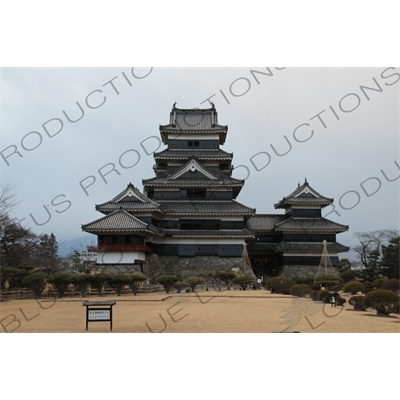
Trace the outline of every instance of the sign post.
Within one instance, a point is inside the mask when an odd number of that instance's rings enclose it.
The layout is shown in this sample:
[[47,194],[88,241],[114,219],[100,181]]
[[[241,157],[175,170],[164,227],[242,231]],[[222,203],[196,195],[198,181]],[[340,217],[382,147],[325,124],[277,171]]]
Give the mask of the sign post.
[[97,302],[84,301],[82,306],[86,306],[86,331],[88,331],[88,322],[99,322],[110,321],[110,331],[112,331],[112,308],[116,303],[116,301],[95,301]]

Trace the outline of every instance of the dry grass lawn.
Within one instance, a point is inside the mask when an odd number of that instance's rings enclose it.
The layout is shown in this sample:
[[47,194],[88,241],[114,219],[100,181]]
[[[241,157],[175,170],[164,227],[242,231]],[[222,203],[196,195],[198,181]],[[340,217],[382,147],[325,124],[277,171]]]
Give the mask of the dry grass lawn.
[[[113,332],[147,333],[151,332],[186,333],[236,333],[293,331],[323,333],[398,333],[400,329],[400,320],[394,315],[387,317],[377,316],[375,310],[369,310],[365,312],[355,311],[346,303],[344,307],[336,308],[306,299],[294,298],[290,296],[271,294],[267,291],[230,291],[216,292],[212,290],[188,294],[164,293],[100,297],[51,299],[35,300],[11,300],[0,303],[1,332],[30,333],[65,332],[71,333],[86,332],[84,300],[96,301],[113,300],[117,302],[113,309]],[[109,322],[91,322],[87,332],[109,332]],[[347,300],[350,296],[343,295]]]

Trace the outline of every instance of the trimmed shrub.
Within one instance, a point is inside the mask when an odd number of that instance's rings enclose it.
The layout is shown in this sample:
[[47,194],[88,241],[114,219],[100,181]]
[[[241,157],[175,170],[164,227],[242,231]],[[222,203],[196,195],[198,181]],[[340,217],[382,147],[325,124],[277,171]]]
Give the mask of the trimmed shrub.
[[159,276],[156,280],[160,285],[162,285],[167,294],[168,294],[174,283],[178,281],[178,279],[176,276],[172,275],[161,275],[163,276]]
[[342,306],[346,303],[346,299],[343,298],[339,296],[338,295],[335,299],[336,305],[338,306]]
[[295,283],[293,280],[284,276],[279,276],[268,279],[266,283],[266,288],[271,290],[271,292],[282,293],[283,288],[284,289],[290,289]]
[[181,293],[181,290],[187,287],[189,287],[189,284],[187,282],[183,281],[178,281],[174,283],[173,286],[177,291],[177,293]]
[[321,288],[321,287],[320,283],[313,283],[308,286],[310,286],[312,290],[320,290]]
[[338,292],[342,290],[345,284],[343,283],[339,283],[341,284],[334,285],[331,287],[331,291],[332,290],[336,292]]
[[364,300],[365,296],[357,295],[359,296],[353,296],[349,299],[349,303],[352,307],[353,305],[354,310],[365,311],[366,309],[366,305],[365,307]]
[[310,298],[314,301],[321,301],[325,303],[329,303],[331,296],[327,290],[315,290],[310,293]]
[[384,283],[388,280],[387,279],[383,277],[379,277],[377,278],[372,282],[372,286],[376,288],[378,288]]
[[394,303],[393,307],[390,309],[390,313],[395,313],[400,314],[400,302],[396,302],[398,303]]
[[41,295],[47,283],[48,277],[47,273],[41,272],[35,272],[31,274],[24,278],[22,282],[24,286],[33,290],[35,298],[37,299],[41,298]]
[[0,277],[1,289],[5,288],[5,283],[8,282],[8,289],[13,289],[21,287],[22,283],[22,280],[28,275],[25,271],[20,269],[20,268],[0,266]]
[[216,272],[215,277],[217,281],[217,286],[218,290],[221,290],[221,286],[220,286],[219,282],[222,282],[226,284],[228,290],[229,290],[233,280],[234,279],[236,278],[236,274],[233,272]]
[[291,293],[290,288],[283,288],[280,292],[280,294],[285,295],[291,295]]
[[322,285],[326,288],[330,288],[334,285],[343,282],[343,279],[338,276],[334,275],[320,275],[314,279],[314,283],[318,283]]
[[144,275],[140,274],[133,274],[129,275],[130,279],[130,283],[129,284],[131,291],[134,295],[136,295],[138,290],[143,284],[146,279],[146,278]]
[[91,281],[91,275],[82,273],[84,274],[79,274],[75,275],[72,279],[72,282],[80,293],[82,297],[85,297],[89,288]]
[[294,278],[293,281],[297,284],[301,284],[310,285],[314,282],[314,278],[310,276],[302,276],[300,277]]
[[358,271],[350,270],[346,270],[348,271],[345,271],[340,274],[340,278],[346,283],[356,279],[356,278],[361,277],[361,273]]
[[204,281],[204,278],[202,277],[197,276],[193,276],[188,278],[187,278],[183,281],[187,283],[188,283],[189,287],[190,287],[192,292],[194,292],[197,285],[201,285]]
[[57,291],[59,298],[63,297],[69,286],[72,282],[73,277],[70,273],[64,272],[57,272],[49,277],[48,281],[49,281]]
[[355,294],[359,292],[365,292],[366,288],[361,282],[352,281],[347,283],[342,287],[343,292],[348,293]]
[[321,290],[320,293],[320,301],[324,303],[329,303],[332,296],[329,292],[328,290]]
[[290,293],[294,296],[299,297],[306,297],[306,295],[309,295],[312,290],[311,287],[305,284],[295,284],[297,285],[293,285],[290,289]]
[[311,300],[315,301],[319,301],[320,295],[319,296],[320,290],[312,290],[309,294],[309,295],[311,299]]
[[234,279],[233,279],[232,283],[237,284],[240,286],[241,290],[246,290],[248,285],[253,285],[254,281],[255,283],[255,278],[251,276],[247,275],[244,275],[237,277]]
[[206,285],[206,290],[208,290],[208,289],[207,285],[211,283],[215,280],[215,273],[210,271],[208,272],[203,272],[198,274],[198,276],[204,278],[204,285]]
[[396,293],[400,290],[400,280],[396,279],[391,279],[381,284],[380,289],[388,290],[392,291]]
[[91,275],[91,285],[96,289],[98,290],[99,296],[103,296],[103,291],[106,284],[112,280],[111,275],[103,273],[98,273],[100,274]]
[[378,314],[388,315],[390,311],[399,300],[399,296],[395,293],[393,291],[381,289],[377,289],[367,294],[364,299],[364,303],[367,308],[372,307],[370,308],[376,309]]
[[131,278],[129,275],[121,274],[111,275],[111,281],[110,279],[109,284],[116,292],[118,297],[119,295],[120,297],[122,290],[123,290],[125,286],[129,285],[131,282]]

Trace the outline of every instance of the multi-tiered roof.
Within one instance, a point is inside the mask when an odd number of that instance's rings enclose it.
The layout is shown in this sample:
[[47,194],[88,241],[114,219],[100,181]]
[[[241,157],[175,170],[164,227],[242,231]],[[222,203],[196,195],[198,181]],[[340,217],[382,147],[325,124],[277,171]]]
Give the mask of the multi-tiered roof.
[[305,179],[304,183],[300,185],[291,193],[275,204],[275,209],[285,209],[285,215],[256,215],[250,218],[247,225],[250,230],[259,234],[274,233],[276,236],[281,238],[281,242],[274,246],[275,251],[286,253],[312,253],[321,254],[323,247],[323,239],[329,237],[329,250],[333,253],[348,251],[348,247],[342,245],[336,242],[336,234],[347,231],[349,227],[332,221],[323,217],[321,209],[333,203],[333,199],[324,196],[317,192]]
[[[170,113],[169,125],[159,125],[162,142],[168,147],[154,154],[154,177],[143,180],[143,193],[130,183],[119,195],[104,203],[96,205],[96,209],[106,216],[82,226],[85,231],[98,234],[100,249],[134,249],[144,252],[152,251],[160,255],[175,256],[194,256],[198,255],[232,257],[241,257],[245,240],[249,245],[247,249],[250,257],[258,260],[255,264],[259,274],[268,276],[287,267],[288,271],[305,265],[314,266],[318,264],[324,240],[328,241],[328,251],[338,264],[337,253],[347,251],[348,248],[336,242],[336,234],[348,230],[348,226],[342,225],[322,217],[320,210],[333,203],[333,199],[323,196],[310,186],[307,180],[288,195],[275,204],[275,209],[285,209],[285,214],[267,214],[257,215],[255,209],[239,203],[236,199],[245,184],[244,180],[233,178],[233,154],[220,149],[227,137],[228,126],[218,124],[218,114],[213,104],[209,109],[178,109],[175,104]],[[134,262],[143,262],[145,256],[138,254]]]

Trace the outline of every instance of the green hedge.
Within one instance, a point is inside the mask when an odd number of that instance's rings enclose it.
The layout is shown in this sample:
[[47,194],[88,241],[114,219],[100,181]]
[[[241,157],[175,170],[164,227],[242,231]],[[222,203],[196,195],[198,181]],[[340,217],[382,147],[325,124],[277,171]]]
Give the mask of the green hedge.
[[290,289],[295,283],[293,280],[284,276],[279,276],[268,279],[266,283],[266,288],[270,290],[272,291],[270,292],[282,293],[283,288],[284,289]]
[[353,282],[349,282],[344,285],[342,290],[346,293],[356,294],[356,293],[360,292],[364,293],[366,289],[365,285],[360,282],[352,281]]
[[41,298],[42,293],[44,289],[45,288],[49,277],[46,273],[42,272],[34,272],[23,279],[22,284],[26,287],[32,289],[36,299]]
[[157,283],[158,283],[163,286],[164,289],[168,294],[174,283],[178,281],[178,277],[177,277],[173,275],[164,275],[160,276],[156,279]]
[[239,285],[242,290],[246,290],[248,286],[248,285],[256,283],[255,282],[255,278],[252,276],[246,275],[242,275],[244,276],[235,277],[237,278],[233,279],[232,283],[237,284]]
[[368,308],[370,307],[376,310],[378,314],[388,315],[393,307],[394,307],[395,303],[399,302],[399,296],[395,293],[389,290],[378,289],[366,294],[364,301],[365,306]]
[[349,300],[349,304],[353,306],[354,310],[365,311],[366,309],[366,305],[365,307],[364,300],[365,296],[359,295],[357,296],[352,296]]
[[59,298],[63,297],[69,286],[73,281],[73,277],[74,276],[69,273],[65,272],[59,272],[50,276],[48,280],[53,286],[57,291]]
[[311,293],[312,291],[311,287],[307,285],[303,284],[295,284],[290,288],[290,292],[293,296],[300,297],[305,297]]
[[361,273],[358,271],[350,270],[346,270],[348,271],[345,271],[340,274],[340,278],[345,282],[349,282],[355,279],[356,278],[361,277]]
[[194,276],[187,278],[183,281],[186,282],[188,284],[191,289],[192,292],[194,292],[197,285],[202,285],[200,284],[204,283],[204,278],[199,276]]
[[388,290],[392,291],[396,293],[400,290],[400,280],[396,279],[390,279],[381,284],[380,289]]

